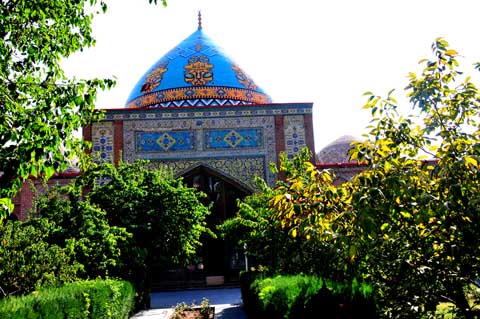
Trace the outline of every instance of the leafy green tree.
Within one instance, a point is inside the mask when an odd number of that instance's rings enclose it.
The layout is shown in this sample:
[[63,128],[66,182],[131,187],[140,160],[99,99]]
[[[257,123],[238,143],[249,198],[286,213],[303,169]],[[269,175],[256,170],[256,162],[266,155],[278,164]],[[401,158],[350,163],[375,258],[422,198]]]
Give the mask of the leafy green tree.
[[20,295],[28,293],[39,287],[57,285],[74,280],[78,278],[77,273],[81,270],[81,265],[75,262],[74,251],[69,247],[63,247],[57,244],[50,243],[49,238],[56,227],[53,223],[44,219],[35,222],[33,224],[29,222],[23,223],[16,221],[7,221],[0,225],[0,298],[10,295]]
[[8,0],[0,2],[0,168],[0,220],[4,218],[12,208],[11,199],[19,189],[23,180],[30,175],[48,178],[56,172],[65,170],[73,158],[81,153],[81,143],[74,133],[97,117],[99,113],[93,113],[97,89],[103,89],[111,87],[114,81],[97,79],[87,80],[70,79],[65,76],[60,64],[61,59],[69,56],[74,52],[93,45],[91,22],[94,14],[106,10],[105,2],[96,0],[86,1],[48,1]]
[[46,221],[54,227],[44,239],[48,242],[67,248],[72,252],[74,261],[80,266],[78,276],[84,279],[94,279],[98,277],[104,278],[118,273],[118,269],[122,267],[121,253],[120,249],[131,236],[124,228],[110,225],[105,211],[85,200],[82,199],[82,188],[76,183],[62,187],[55,187],[51,189],[37,200],[34,206],[35,214],[29,221],[33,227]]
[[[455,306],[459,316],[463,318],[474,318],[479,315],[473,308],[465,291],[480,274],[480,246],[477,241],[480,230],[479,164],[480,146],[478,121],[480,100],[479,90],[468,78],[461,78],[462,73],[458,69],[457,52],[448,48],[448,43],[442,39],[437,39],[432,46],[435,59],[422,61],[426,66],[420,76],[411,73],[407,94],[418,116],[414,118],[404,118],[397,113],[396,101],[390,95],[384,100],[372,94],[365,107],[372,111],[374,118],[368,141],[356,146],[351,155],[368,164],[369,170],[358,176],[352,183],[352,210],[359,216],[367,216],[357,229],[364,256],[362,268],[376,284],[386,313],[399,317],[406,314],[417,316],[420,312],[432,316],[439,301],[451,301]],[[428,154],[432,161],[422,161],[422,154]]]
[[204,195],[184,185],[181,179],[175,179],[171,173],[165,170],[149,169],[148,162],[139,161],[132,164],[121,163],[116,167],[110,163],[96,164],[89,161],[82,174],[71,185],[51,189],[38,199],[34,207],[34,214],[38,217],[33,217],[27,222],[33,226],[47,224],[52,228],[39,240],[52,245],[56,245],[69,251],[71,259],[77,266],[77,278],[91,278],[111,276],[125,279],[133,282],[140,293],[139,305],[147,303],[152,270],[166,270],[172,267],[187,266],[195,254],[197,248],[201,245],[200,238],[205,233],[213,235],[206,225],[206,217],[209,213],[209,208],[200,203]]
[[119,269],[118,276],[134,281],[139,289],[149,290],[150,276],[153,269],[160,270],[166,270],[173,267],[186,266],[195,255],[197,248],[201,245],[200,238],[203,234],[213,234],[207,227],[206,218],[209,213],[209,207],[202,204],[201,200],[205,195],[185,186],[181,179],[177,179],[167,170],[149,169],[148,162],[138,161],[132,164],[119,162],[118,167],[108,163],[98,165],[92,164],[76,182],[89,190],[84,200],[104,211],[110,225],[124,228],[133,235],[121,246],[123,263],[125,267]]
[[120,247],[131,235],[123,228],[109,225],[104,211],[81,199],[81,190],[75,185],[50,189],[35,202],[34,211],[26,223],[7,221],[0,226],[0,286],[4,291],[4,295],[15,293],[20,294],[27,293],[39,287],[55,285],[78,279],[92,279],[100,277],[105,278],[113,273],[117,274],[122,265]]
[[[297,266],[300,272],[308,272],[326,278],[338,280],[351,280],[357,275],[349,253],[353,248],[354,242],[349,223],[345,222],[343,216],[349,214],[347,208],[350,201],[349,191],[342,186],[335,186],[334,181],[335,175],[329,170],[319,171],[310,161],[311,156],[308,149],[304,148],[301,153],[289,161],[283,156],[280,160],[280,170],[285,178],[278,182],[274,190],[275,194],[269,201],[272,218],[276,219],[283,230],[288,232],[290,236],[302,244],[300,254],[304,254],[303,263]],[[342,233],[342,248],[338,249],[339,233]]]
[[[186,264],[195,253],[197,247],[201,244],[199,238],[207,229],[205,218],[209,213],[208,207],[204,206],[199,200],[205,196],[192,188],[185,186],[181,179],[174,178],[171,172],[164,170],[158,170],[149,169],[146,161],[138,161],[132,164],[120,162],[117,168],[113,164],[105,163],[93,167],[85,171],[78,181],[90,189],[85,198],[92,204],[104,210],[111,225],[123,227],[133,234],[130,245],[146,251],[146,259],[160,263],[164,269],[175,266]],[[142,265],[144,260],[138,260]]]
[[271,214],[268,203],[274,194],[271,188],[262,179],[258,178],[256,183],[260,191],[245,198],[238,202],[239,211],[235,217],[227,220],[221,225],[218,228],[222,235],[230,240],[238,249],[246,251],[250,266],[256,268],[264,269],[266,268],[274,272],[278,270],[280,261],[279,254],[279,250],[283,249],[286,245],[285,240],[289,240],[288,234],[281,229],[276,221],[271,219]]
[[351,151],[351,157],[365,163],[366,169],[352,180],[338,187],[334,187],[325,173],[318,171],[305,161],[303,172],[286,179],[286,184],[276,188],[280,192],[270,201],[284,226],[288,228],[293,236],[303,236],[330,243],[337,247],[337,267],[344,269],[346,276],[353,274],[374,284],[382,316],[392,318],[435,316],[436,306],[444,300],[454,304],[459,318],[475,318],[479,316],[467,291],[480,272],[479,218],[480,146],[478,121],[479,115],[480,95],[475,85],[458,70],[457,52],[448,48],[446,40],[437,39],[432,46],[435,59],[422,61],[426,66],[420,76],[411,73],[407,93],[416,114],[406,117],[399,115],[396,100],[389,94],[385,100],[370,93],[365,108],[372,112],[373,120],[365,142],[357,143]]
[[[245,247],[249,258],[249,264],[254,267],[265,269],[271,272],[285,274],[306,273],[320,275],[327,278],[345,277],[345,269],[338,267],[336,250],[333,244],[333,238],[325,233],[320,234],[312,210],[317,209],[319,198],[315,197],[316,202],[309,205],[305,200],[304,188],[309,187],[309,191],[317,192],[321,189],[337,190],[332,184],[332,176],[328,171],[319,173],[311,162],[311,154],[305,147],[299,155],[290,160],[282,153],[279,168],[272,167],[275,172],[280,172],[285,178],[276,182],[274,190],[261,179],[257,180],[260,192],[247,197],[239,203],[239,210],[236,217],[226,221],[220,228],[224,235],[237,244],[241,248]],[[288,216],[283,213],[290,209],[296,210],[295,214],[290,212]],[[321,234],[324,241],[317,240]],[[301,202],[296,201],[301,198]]]
[[[32,1],[26,0],[6,0],[0,2],[0,162],[0,222],[14,209],[11,199],[21,187],[23,181],[29,176],[49,178],[56,172],[64,171],[71,163],[73,159],[82,153],[82,144],[75,133],[80,129],[99,117],[101,113],[93,112],[97,89],[109,89],[115,82],[110,79],[97,79],[83,80],[67,78],[60,65],[61,60],[68,57],[73,53],[96,44],[92,34],[92,20],[95,15],[107,11],[106,1],[100,0],[55,1],[45,0]],[[157,4],[158,0],[149,0],[149,3]],[[161,0],[163,7],[167,5],[166,0]]]

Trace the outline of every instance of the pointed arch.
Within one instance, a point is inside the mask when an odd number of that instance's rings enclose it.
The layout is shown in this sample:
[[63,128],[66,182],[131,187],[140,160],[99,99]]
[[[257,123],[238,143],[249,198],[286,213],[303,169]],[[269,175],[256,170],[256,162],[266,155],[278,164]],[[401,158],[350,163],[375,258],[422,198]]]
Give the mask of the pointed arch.
[[183,171],[177,173],[174,177],[182,177],[187,179],[195,175],[201,174],[206,174],[214,176],[219,179],[231,185],[237,189],[241,191],[247,195],[251,194],[255,191],[252,188],[236,178],[226,173],[211,166],[206,163],[199,163]]

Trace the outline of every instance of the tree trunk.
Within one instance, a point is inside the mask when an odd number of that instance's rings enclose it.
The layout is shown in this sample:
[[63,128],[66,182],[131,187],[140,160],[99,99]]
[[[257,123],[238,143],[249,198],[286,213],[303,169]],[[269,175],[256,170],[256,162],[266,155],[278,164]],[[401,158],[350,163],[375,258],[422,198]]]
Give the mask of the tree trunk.
[[456,281],[446,287],[448,292],[455,304],[463,318],[468,319],[475,319],[475,312],[471,308],[466,296],[464,292],[464,283],[460,281]]

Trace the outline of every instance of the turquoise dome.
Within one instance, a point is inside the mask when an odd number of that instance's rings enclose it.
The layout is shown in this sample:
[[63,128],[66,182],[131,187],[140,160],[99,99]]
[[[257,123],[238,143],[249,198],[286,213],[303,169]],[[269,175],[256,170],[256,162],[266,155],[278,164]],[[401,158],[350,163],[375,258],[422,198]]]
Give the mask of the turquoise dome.
[[272,103],[270,97],[259,87],[254,83],[252,79],[217,47],[210,38],[206,36],[199,25],[198,30],[193,33],[165,55],[142,76],[131,93],[127,101],[126,108],[166,108],[258,104]]

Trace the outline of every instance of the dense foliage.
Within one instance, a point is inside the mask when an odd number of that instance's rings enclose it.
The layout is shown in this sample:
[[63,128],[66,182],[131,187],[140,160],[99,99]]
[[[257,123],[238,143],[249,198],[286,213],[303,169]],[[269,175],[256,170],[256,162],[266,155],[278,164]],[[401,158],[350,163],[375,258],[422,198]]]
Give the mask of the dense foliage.
[[[325,194],[327,188],[332,192],[337,190],[332,183],[332,176],[327,172],[318,173],[315,167],[310,163],[311,155],[306,148],[292,160],[288,161],[285,155],[281,154],[279,171],[286,179],[277,181],[275,188],[271,188],[261,180],[257,181],[260,191],[247,197],[239,203],[239,210],[236,217],[228,220],[218,228],[224,235],[238,245],[238,247],[246,249],[250,267],[270,273],[277,273],[288,274],[303,273],[314,274],[331,278],[346,278],[347,273],[345,268],[338,268],[339,263],[337,259],[342,257],[338,255],[337,248],[329,241],[311,240],[314,236],[318,240],[318,229],[314,227],[297,225],[290,226],[291,222],[281,217],[280,212],[271,209],[283,196],[284,189],[295,180],[294,188],[303,185],[314,185]],[[308,215],[308,208],[298,205],[297,209],[305,209],[304,215]],[[306,236],[298,236],[299,229],[305,232]],[[327,234],[323,234],[324,238],[331,235]]]
[[74,158],[81,153],[81,142],[75,133],[81,128],[97,117],[99,113],[93,112],[97,89],[104,89],[111,86],[114,81],[97,79],[87,80],[70,79],[65,76],[60,64],[61,59],[69,56],[74,52],[93,45],[91,22],[94,15],[106,9],[104,1],[48,1],[9,0],[0,2],[0,160],[0,222],[12,207],[10,198],[18,191],[22,181],[30,175],[48,178],[56,172],[65,170]]
[[[84,80],[67,78],[61,67],[61,60],[86,47],[94,46],[95,40],[92,35],[92,20],[94,16],[107,10],[106,0],[81,0],[75,1],[63,0],[51,1],[7,0],[0,2],[0,158],[0,221],[13,210],[11,199],[19,189],[23,180],[32,175],[48,179],[56,172],[64,171],[83,151],[81,141],[75,133],[102,114],[93,111],[97,90],[110,88],[115,82],[110,79],[94,79]],[[149,3],[167,5],[167,1],[148,0]]]
[[73,185],[68,187],[52,189],[36,203],[35,208],[42,215],[32,216],[27,222],[7,221],[0,227],[0,287],[3,291],[3,295],[20,294],[25,294],[39,287],[53,286],[82,278],[91,278],[104,277],[117,273],[117,269],[122,266],[120,243],[125,243],[131,235],[122,228],[109,225],[105,212],[86,201],[81,201],[79,189]]
[[247,257],[251,266],[265,268],[269,270],[275,271],[285,263],[285,259],[280,257],[280,253],[283,256],[284,247],[291,241],[288,232],[284,231],[278,226],[276,221],[269,218],[271,214],[268,208],[268,201],[273,195],[273,190],[262,179],[256,179],[257,185],[260,190],[258,193],[249,196],[238,202],[239,212],[236,217],[227,220],[222,225],[218,226],[219,231],[236,245],[238,249],[248,251]]
[[182,180],[174,178],[172,173],[166,170],[149,169],[147,161],[138,161],[132,164],[119,163],[117,168],[111,164],[105,163],[99,166],[95,165],[84,173],[78,180],[81,185],[90,189],[85,199],[100,209],[104,210],[109,223],[116,226],[123,227],[132,235],[127,245],[135,250],[128,252],[129,263],[148,266],[154,263],[158,264],[164,269],[187,264],[194,255],[197,247],[201,245],[200,236],[207,231],[206,217],[209,213],[209,209],[199,201],[205,196],[192,188],[185,186]]
[[35,203],[31,218],[25,223],[7,221],[0,228],[0,264],[0,285],[5,295],[27,293],[39,287],[51,286],[82,278],[87,279],[115,277],[131,281],[140,293],[138,302],[148,304],[150,274],[153,267],[160,270],[187,265],[199,246],[202,234],[211,233],[206,226],[206,217],[210,210],[201,203],[202,194],[184,185],[181,179],[175,179],[168,171],[148,169],[147,162],[137,162],[132,164],[120,163],[118,167],[106,163],[99,165],[91,163],[74,183],[68,186],[50,189]]
[[53,224],[53,229],[45,240],[51,243],[64,246],[72,252],[75,261],[80,267],[78,273],[79,278],[94,278],[115,275],[118,268],[122,266],[121,256],[123,253],[120,248],[126,243],[131,236],[124,228],[112,225],[108,221],[106,212],[82,197],[82,187],[75,183],[64,187],[54,187],[38,198],[34,206],[33,216],[27,221],[34,226],[44,223]]
[[75,262],[75,257],[71,248],[61,244],[57,244],[49,242],[49,238],[55,229],[55,225],[47,220],[38,221],[25,223],[8,221],[0,225],[0,298],[9,295],[20,295],[33,291],[36,287],[57,285],[76,279],[81,266]]
[[60,319],[67,318],[99,318],[126,319],[132,311],[135,292],[131,284],[125,281],[103,280],[96,280],[94,281],[80,281],[55,288],[42,289],[26,296],[18,297],[11,297],[0,301],[0,317],[5,318],[19,319],[30,318]]
[[288,318],[297,319],[318,318],[320,314],[326,318],[359,318],[371,319],[376,317],[372,287],[354,280],[348,283],[323,280],[317,277],[300,275],[292,276],[278,276],[255,279],[250,285],[242,290],[245,306],[251,318]]
[[[469,77],[461,78],[462,73],[458,69],[457,52],[448,48],[448,42],[439,38],[432,46],[435,59],[423,61],[425,68],[420,76],[410,73],[407,94],[418,116],[414,118],[403,118],[397,114],[396,101],[390,96],[383,100],[371,94],[366,107],[371,110],[374,118],[368,140],[356,146],[351,155],[366,163],[370,168],[351,182],[352,195],[351,208],[355,215],[356,232],[362,253],[360,268],[377,285],[386,314],[417,313],[433,314],[438,302],[447,300],[453,303],[460,317],[473,318],[480,315],[470,302],[466,291],[475,279],[480,277],[480,246],[477,241],[480,230],[480,192],[480,172],[478,163],[480,154],[480,142],[478,120],[480,108],[480,93]],[[431,161],[421,160],[422,153],[427,154]]]
[[[480,95],[476,86],[458,70],[457,52],[448,48],[445,40],[437,39],[433,45],[434,59],[421,61],[426,67],[420,76],[411,73],[407,93],[413,106],[413,114],[405,118],[399,114],[396,100],[389,94],[386,100],[370,93],[365,108],[372,112],[373,120],[365,141],[354,145],[350,155],[364,165],[365,170],[350,181],[339,186],[334,185],[329,171],[319,171],[302,155],[293,161],[281,161],[280,169],[285,177],[262,201],[269,210],[264,217],[272,226],[304,242],[315,241],[319,247],[302,266],[308,271],[318,272],[322,277],[349,280],[355,277],[364,279],[373,284],[382,316],[392,318],[434,316],[439,303],[447,301],[455,306],[454,310],[459,318],[475,318],[478,314],[471,284],[480,276],[480,247],[478,243],[480,200],[478,189],[480,185],[480,137],[478,124]],[[311,269],[316,254],[328,266],[321,269]],[[240,210],[238,220],[250,220],[244,209]]]
[[147,297],[149,291],[150,275],[154,266],[157,271],[187,265],[195,254],[197,247],[201,245],[200,238],[204,233],[211,233],[206,226],[206,218],[210,209],[201,203],[203,194],[185,186],[181,179],[175,179],[171,173],[165,170],[148,169],[148,162],[139,161],[131,164],[119,163],[118,167],[108,163],[99,164],[89,163],[81,176],[77,178],[73,184],[46,193],[35,205],[36,214],[40,217],[31,219],[30,223],[46,220],[55,227],[45,240],[69,248],[77,265],[81,266],[77,275],[83,278],[91,278],[112,276],[130,280],[143,295],[141,302],[148,303]]

